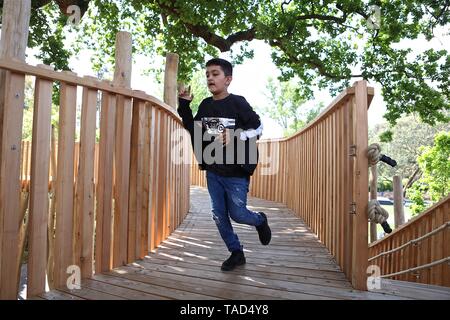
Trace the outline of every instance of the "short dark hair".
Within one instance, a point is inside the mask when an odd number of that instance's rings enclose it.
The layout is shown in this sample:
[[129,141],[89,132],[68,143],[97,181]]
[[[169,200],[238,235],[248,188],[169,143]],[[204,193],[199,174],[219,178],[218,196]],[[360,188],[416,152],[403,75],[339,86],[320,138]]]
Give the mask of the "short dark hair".
[[226,77],[227,76],[232,76],[233,70],[232,64],[228,61],[224,59],[218,58],[213,58],[206,63],[206,67],[214,65],[220,66],[222,69]]

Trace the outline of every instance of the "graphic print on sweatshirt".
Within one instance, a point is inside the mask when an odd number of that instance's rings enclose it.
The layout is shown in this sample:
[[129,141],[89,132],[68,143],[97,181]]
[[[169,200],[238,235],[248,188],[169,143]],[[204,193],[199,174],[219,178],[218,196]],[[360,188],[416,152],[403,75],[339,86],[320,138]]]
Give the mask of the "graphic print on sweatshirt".
[[201,117],[203,126],[207,129],[208,134],[218,134],[224,132],[225,128],[230,129],[234,129],[235,127],[235,122],[236,120],[232,118],[214,117]]

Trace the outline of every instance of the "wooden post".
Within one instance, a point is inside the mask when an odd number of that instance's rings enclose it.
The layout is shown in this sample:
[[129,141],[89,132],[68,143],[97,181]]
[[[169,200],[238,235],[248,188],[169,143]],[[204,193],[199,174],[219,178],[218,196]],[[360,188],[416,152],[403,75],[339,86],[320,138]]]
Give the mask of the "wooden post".
[[353,177],[354,178],[353,191],[355,207],[355,214],[353,217],[353,239],[352,262],[352,284],[355,289],[362,290],[367,290],[367,273],[366,273],[368,262],[368,232],[367,223],[368,219],[367,215],[368,199],[367,194],[368,184],[368,159],[366,154],[368,146],[368,116],[367,112],[368,106],[368,96],[367,81],[363,80],[356,83],[355,92],[355,101],[353,113],[353,140],[356,147],[356,154]]
[[[370,185],[370,200],[376,200],[377,198],[377,167],[378,166],[374,165],[370,167],[371,171],[371,177],[372,177]],[[377,240],[377,224],[372,222],[370,222],[370,242],[373,242]]]
[[165,73],[164,84],[164,102],[176,109],[177,103],[177,77],[179,57],[177,53],[168,53],[166,57]]
[[[0,59],[11,58],[25,62],[25,55],[28,39],[30,14],[31,10],[31,0],[25,0],[21,1],[13,0],[4,0],[3,4],[2,25],[0,44]],[[0,70],[0,146],[1,146],[3,128],[2,130],[4,107],[5,81],[6,71],[4,70]],[[2,151],[0,147],[0,158],[1,160]]]
[[[129,219],[129,210],[128,206],[129,198],[130,149],[132,113],[132,102],[130,98],[118,95],[117,98],[116,121],[115,158],[115,166],[114,223],[113,262],[114,267],[120,266],[135,260],[134,251],[135,237],[129,235],[128,229]],[[132,37],[130,33],[126,32],[117,32],[116,39],[115,72],[113,82],[114,86],[131,87],[132,63]],[[133,246],[128,258],[127,253],[129,245]]]
[[115,70],[113,82],[114,86],[131,87],[132,65],[132,36],[129,32],[125,32],[121,31],[116,34],[115,53]]
[[403,187],[402,185],[401,176],[397,175],[396,174],[393,178],[394,203],[394,218],[395,228],[397,228],[403,224],[405,223],[404,213],[403,198]]
[[[24,96],[25,76],[1,70],[0,75],[0,204],[0,299],[17,299],[19,276],[19,241],[20,211],[20,163]],[[29,24],[31,8],[31,0],[4,0],[2,15],[2,30],[0,44],[0,58],[13,58],[25,62],[25,52],[28,40]]]

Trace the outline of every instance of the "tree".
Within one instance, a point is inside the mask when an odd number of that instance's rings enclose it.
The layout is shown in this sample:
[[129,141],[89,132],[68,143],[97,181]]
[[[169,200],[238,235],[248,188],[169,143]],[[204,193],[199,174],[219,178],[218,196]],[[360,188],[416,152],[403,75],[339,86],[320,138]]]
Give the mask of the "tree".
[[192,92],[194,97],[191,106],[194,115],[196,114],[198,110],[198,106],[199,106],[202,100],[210,96],[212,96],[207,88],[207,86],[205,72],[204,70],[199,70],[193,74],[192,79],[190,82]]
[[393,168],[386,164],[382,163],[378,164],[379,178],[380,181],[392,181],[392,177],[397,174],[401,175],[405,179],[404,186],[405,196],[407,188],[411,186],[413,182],[419,178],[422,172],[418,164],[417,159],[420,155],[422,146],[432,146],[436,134],[441,131],[450,131],[450,123],[439,124],[432,126],[422,122],[413,116],[409,116],[400,119],[392,131],[392,139],[388,142],[383,142],[379,135],[389,126],[386,123],[378,125],[369,131],[369,144],[374,143],[379,143],[381,147],[382,153],[387,155],[397,161],[397,166]]
[[273,78],[269,78],[266,87],[267,91],[264,93],[267,99],[268,103],[267,105],[260,107],[261,112],[276,121],[283,129],[283,133],[285,137],[289,136],[298,131],[315,118],[323,107],[323,104],[317,105],[308,110],[303,106],[306,101],[302,96],[297,86],[297,82],[293,80],[282,82],[277,81]]
[[260,108],[263,114],[264,114],[275,120],[283,129],[284,136],[287,136],[299,130],[304,124],[304,122],[301,118],[301,113],[302,109],[301,107],[305,102],[296,88],[295,83],[291,81],[289,82],[278,82],[272,78],[269,78],[266,87],[267,91],[264,93],[269,104]]
[[[444,111],[449,110],[450,56],[446,50],[427,50],[414,56],[411,49],[400,49],[395,46],[402,40],[424,36],[427,40],[433,39],[435,28],[448,26],[450,11],[450,1],[418,0],[403,0],[381,1],[377,0],[295,1],[238,0],[234,1],[202,0],[83,0],[33,0],[33,15],[31,21],[29,47],[41,47],[40,55],[46,63],[51,62],[59,69],[66,69],[69,56],[77,53],[80,48],[87,47],[97,52],[95,63],[96,67],[112,62],[115,36],[118,29],[132,32],[134,36],[134,51],[151,56],[155,54],[163,55],[167,52],[177,52],[180,56],[180,79],[187,81],[195,70],[204,63],[206,56],[217,56],[219,52],[232,51],[234,63],[239,63],[253,55],[247,44],[254,39],[263,40],[273,48],[272,59],[282,72],[282,80],[286,81],[296,76],[304,98],[310,99],[313,95],[312,87],[327,88],[334,94],[351,84],[352,80],[361,78],[381,83],[387,107],[386,118],[392,126],[404,114],[417,113],[424,122],[431,124],[450,120]],[[72,4],[79,5],[83,16],[82,23],[74,29],[78,32],[78,45],[68,49],[63,45],[67,34],[67,7]],[[374,18],[374,4],[380,9],[381,22]],[[358,38],[364,45],[359,47],[354,42]]]
[[434,145],[431,147],[421,147],[421,155],[417,158],[419,166],[423,173],[422,177],[414,183],[408,194],[410,198],[414,203],[412,206],[413,213],[417,214],[423,211],[426,206],[423,199],[426,192],[432,201],[436,202],[450,194],[450,131],[437,134],[434,140]]

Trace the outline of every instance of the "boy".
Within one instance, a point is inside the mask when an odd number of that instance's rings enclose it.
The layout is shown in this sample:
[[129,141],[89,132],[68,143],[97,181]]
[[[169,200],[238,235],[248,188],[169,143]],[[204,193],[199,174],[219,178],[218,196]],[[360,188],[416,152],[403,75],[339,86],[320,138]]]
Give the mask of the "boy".
[[221,236],[231,254],[229,258],[222,263],[221,271],[228,271],[246,263],[242,245],[232,227],[230,217],[236,222],[256,227],[262,245],[268,245],[271,239],[271,234],[266,215],[262,212],[254,212],[247,209],[247,195],[250,178],[256,168],[258,156],[256,141],[261,133],[262,129],[260,118],[243,97],[228,93],[228,87],[232,80],[232,64],[224,59],[216,58],[206,62],[206,73],[208,88],[213,96],[203,100],[199,106],[197,114],[194,118],[189,105],[193,97],[190,93],[183,89],[179,89],[179,106],[177,110],[182,119],[184,126],[190,133],[195,155],[200,165],[200,170],[206,170],[207,185],[211,200],[213,218]]

